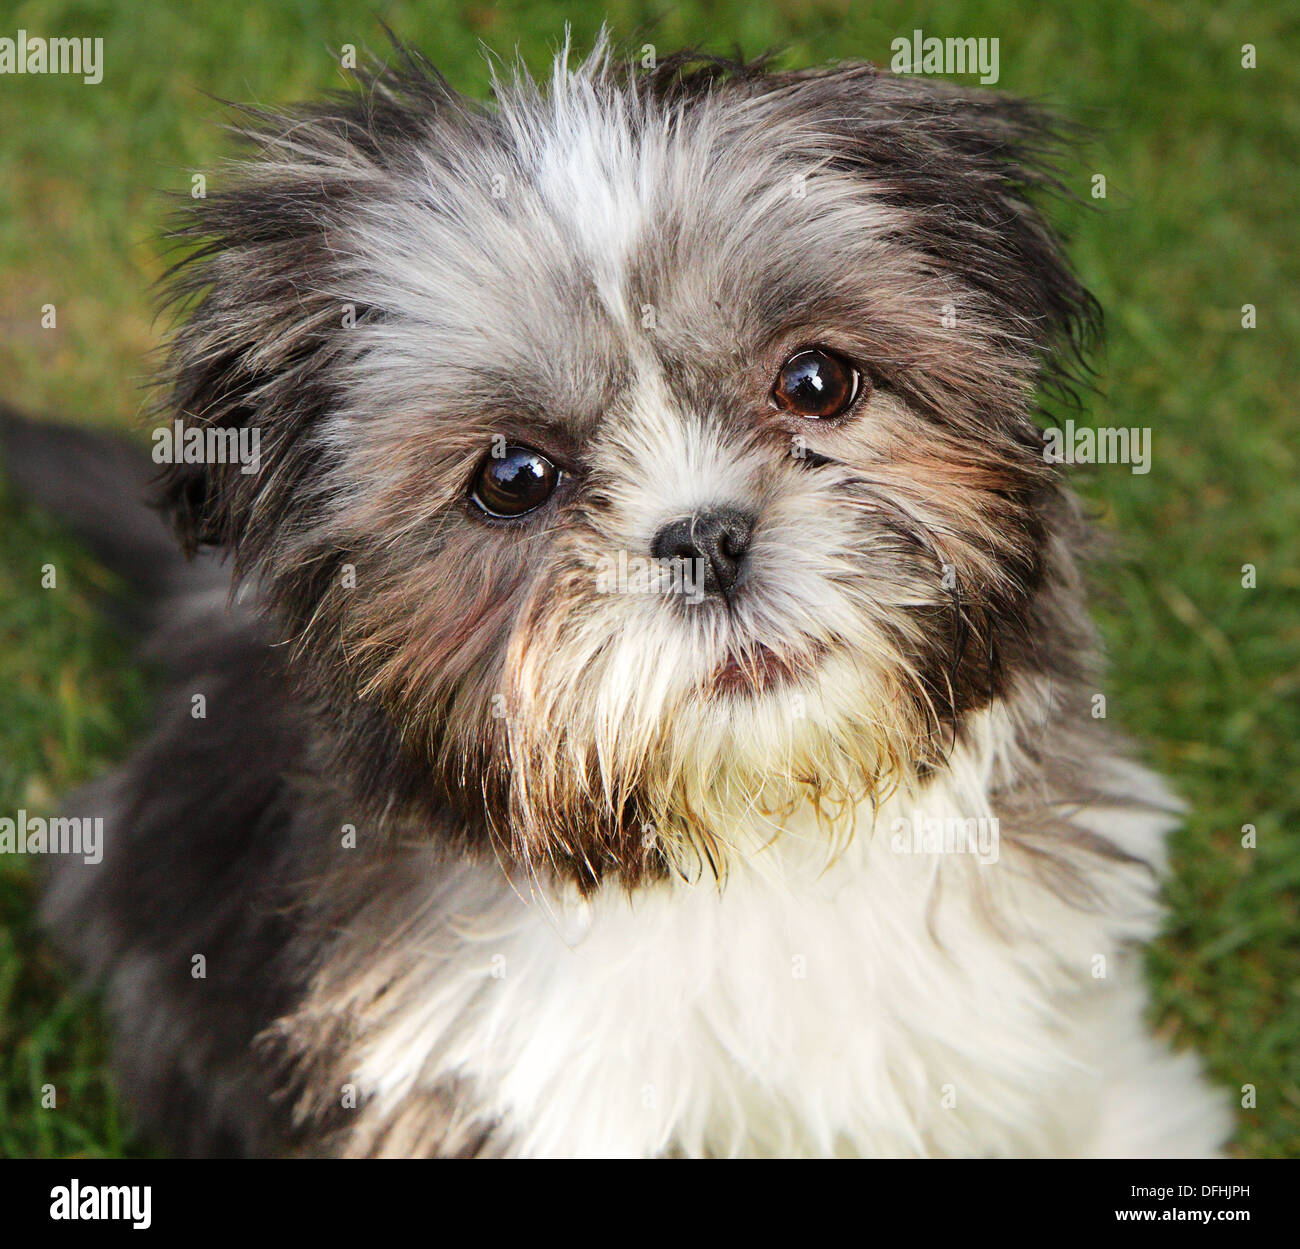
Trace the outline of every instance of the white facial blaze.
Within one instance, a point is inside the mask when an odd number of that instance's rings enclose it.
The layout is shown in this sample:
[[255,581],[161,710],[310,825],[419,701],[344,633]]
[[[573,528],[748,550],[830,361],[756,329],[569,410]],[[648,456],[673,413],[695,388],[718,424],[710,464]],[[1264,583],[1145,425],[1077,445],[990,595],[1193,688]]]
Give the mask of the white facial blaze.
[[[561,573],[539,586],[529,623],[516,638],[509,665],[521,711],[511,735],[522,819],[595,800],[611,814],[635,797],[648,827],[683,867],[704,840],[714,861],[755,849],[746,817],[759,816],[758,841],[777,828],[764,814],[786,809],[799,798],[826,799],[843,817],[826,840],[827,851],[852,832],[848,815],[857,800],[902,778],[918,727],[913,700],[902,698],[898,657],[863,605],[866,593],[854,548],[863,539],[830,471],[814,473],[746,439],[726,434],[723,423],[682,409],[653,367],[645,364],[621,409],[611,413],[592,452],[592,480],[602,502],[570,544]],[[670,521],[725,507],[750,514],[755,524],[741,579],[728,601],[680,594],[672,582],[611,582],[608,569],[651,560],[656,533]],[[731,660],[753,667],[768,652],[788,662],[793,672],[759,689],[719,689],[716,677]]]

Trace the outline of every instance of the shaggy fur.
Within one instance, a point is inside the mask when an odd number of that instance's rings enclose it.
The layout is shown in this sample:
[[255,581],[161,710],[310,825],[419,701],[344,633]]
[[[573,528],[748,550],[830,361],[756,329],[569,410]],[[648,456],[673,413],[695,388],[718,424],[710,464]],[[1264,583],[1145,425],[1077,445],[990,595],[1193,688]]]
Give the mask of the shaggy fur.
[[[248,158],[183,211],[173,289],[186,314],[173,342],[162,417],[206,429],[259,431],[261,464],[172,464],[157,494],[186,550],[225,550],[241,595],[228,605],[211,555],[166,582],[159,612],[171,688],[157,735],[125,767],[75,802],[108,817],[104,863],[61,870],[47,899],[51,922],[110,996],[123,1075],[147,1123],[188,1152],[395,1154],[1182,1154],[1214,1151],[1228,1131],[1220,1100],[1144,1031],[1136,944],[1155,934],[1163,839],[1177,805],[1091,712],[1093,645],[1077,568],[1085,528],[1034,423],[1036,397],[1077,369],[1097,318],[1039,210],[1060,136],[1032,106],[853,65],[790,75],[690,56],[626,73],[600,48],[576,70],[562,53],[545,88],[517,73],[486,107],[463,98],[414,53],[344,96],[292,115],[247,113]],[[646,556],[665,525],[719,507],[754,519],[740,583],[726,599],[604,592],[596,570],[617,553]],[[470,482],[494,442],[541,449],[564,473],[546,505],[518,521],[491,520],[470,502]],[[813,344],[858,366],[863,394],[843,417],[812,422],[767,401],[783,360]],[[996,820],[997,862],[911,846],[906,830]],[[103,500],[77,510],[88,529],[117,524]]]

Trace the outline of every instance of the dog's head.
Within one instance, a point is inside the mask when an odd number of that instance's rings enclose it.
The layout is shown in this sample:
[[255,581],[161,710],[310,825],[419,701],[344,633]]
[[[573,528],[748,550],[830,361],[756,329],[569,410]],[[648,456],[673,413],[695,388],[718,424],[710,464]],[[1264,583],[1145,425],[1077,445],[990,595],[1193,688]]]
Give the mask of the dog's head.
[[261,465],[173,465],[163,495],[184,543],[230,546],[238,572],[257,577],[336,743],[338,760],[376,800],[453,809],[515,859],[591,880],[721,860],[730,819],[804,800],[851,803],[934,768],[964,718],[1054,661],[1047,630],[1069,568],[1060,551],[1065,507],[1033,418],[1036,392],[1075,359],[1093,312],[1032,200],[1048,184],[1054,132],[1030,106],[855,66],[787,75],[695,58],[624,72],[602,50],[573,72],[562,57],[548,86],[517,75],[487,107],[461,97],[425,62],[409,54],[347,96],[290,116],[254,115],[250,159],[189,205],[179,235],[195,242],[175,281],[191,312],[174,340],[167,417],[196,427],[257,430]]

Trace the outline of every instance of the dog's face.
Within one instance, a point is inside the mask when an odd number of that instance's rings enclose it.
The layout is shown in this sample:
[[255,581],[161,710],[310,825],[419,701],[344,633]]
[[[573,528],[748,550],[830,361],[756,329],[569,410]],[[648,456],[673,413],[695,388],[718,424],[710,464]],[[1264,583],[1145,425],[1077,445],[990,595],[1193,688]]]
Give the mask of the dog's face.
[[259,151],[235,188],[194,203],[183,232],[205,243],[179,270],[195,306],[174,347],[169,419],[260,430],[262,468],[176,466],[164,490],[184,540],[233,546],[239,570],[258,575],[346,765],[378,800],[450,805],[517,859],[591,880],[722,860],[730,822],[747,810],[862,799],[936,764],[965,716],[1048,664],[1035,633],[1050,615],[1062,503],[1032,418],[1034,395],[1091,312],[1028,196],[1046,131],[1025,106],[853,68],[797,76],[675,63],[633,78],[595,59],[541,90],[517,81],[487,110],[456,96],[421,62],[296,119],[262,119]]

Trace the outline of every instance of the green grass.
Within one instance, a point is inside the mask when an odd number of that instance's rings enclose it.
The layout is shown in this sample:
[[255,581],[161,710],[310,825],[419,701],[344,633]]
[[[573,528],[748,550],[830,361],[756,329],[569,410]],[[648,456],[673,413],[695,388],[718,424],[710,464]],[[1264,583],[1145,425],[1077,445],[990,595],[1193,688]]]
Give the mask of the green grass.
[[[481,94],[488,78],[478,41],[542,67],[568,21],[581,48],[606,17],[624,43],[783,50],[787,65],[851,56],[888,63],[890,39],[918,27],[931,34],[999,37],[1002,89],[1043,98],[1101,130],[1069,172],[1073,188],[1087,197],[1093,174],[1106,174],[1108,198],[1066,213],[1079,266],[1109,314],[1109,346],[1087,418],[1098,424],[1155,428],[1151,474],[1101,467],[1080,482],[1120,554],[1095,572],[1096,608],[1110,648],[1109,715],[1135,735],[1192,806],[1175,846],[1168,931],[1150,955],[1154,1021],[1163,1033],[1202,1052],[1224,1086],[1254,1085],[1256,1106],[1242,1112],[1235,1151],[1248,1156],[1300,1156],[1300,856],[1294,845],[1300,765],[1300,514],[1293,362],[1300,342],[1294,217],[1300,197],[1300,40],[1290,2],[1017,4],[722,1],[679,6],[621,3],[298,3],[151,7],[110,3],[19,3],[0,30],[103,36],[107,71],[99,87],[57,78],[0,79],[0,376],[5,399],[87,421],[124,425],[137,418],[157,330],[148,289],[159,270],[160,189],[187,191],[189,169],[210,169],[223,144],[212,96],[282,102],[340,82],[329,50],[345,43],[383,47],[375,12],[436,59],[458,86]],[[49,524],[0,497],[0,812],[39,807],[125,750],[142,714],[142,681],[92,603],[99,574]],[[105,1154],[137,1149],[104,1072],[103,1026],[34,932],[34,885],[22,863],[0,861],[0,1154]],[[40,565],[58,565],[58,589],[40,589]],[[1241,68],[1241,44],[1257,45],[1258,69]],[[40,1087],[56,1085],[58,1109],[40,1109]],[[40,328],[44,303],[56,304],[57,329]],[[1258,329],[1240,327],[1245,303],[1256,305]],[[1257,567],[1256,589],[1241,586],[1242,564]],[[1256,827],[1257,848],[1240,845],[1245,824]]]

